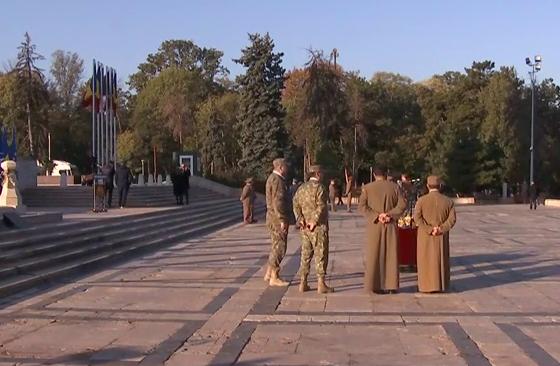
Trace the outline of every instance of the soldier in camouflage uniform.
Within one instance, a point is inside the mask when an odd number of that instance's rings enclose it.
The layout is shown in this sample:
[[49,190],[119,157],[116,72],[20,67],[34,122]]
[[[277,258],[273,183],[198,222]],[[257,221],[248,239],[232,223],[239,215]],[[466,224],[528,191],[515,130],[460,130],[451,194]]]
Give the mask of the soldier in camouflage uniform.
[[271,240],[272,244],[268,262],[268,267],[264,279],[271,286],[287,286],[288,282],[284,281],[279,277],[280,265],[286,252],[287,244],[287,238],[291,214],[290,207],[289,195],[285,179],[288,172],[288,165],[284,159],[275,159],[273,162],[273,171],[268,178],[266,182],[266,203],[267,207],[266,220],[267,227],[271,236]]
[[298,189],[293,200],[294,213],[301,230],[302,249],[301,256],[300,272],[301,280],[299,289],[301,293],[309,290],[307,279],[310,269],[310,263],[315,253],[316,271],[318,279],[318,293],[329,293],[335,291],[326,285],[325,279],[328,262],[329,245],[328,226],[328,209],[327,205],[328,191],[320,182],[322,175],[320,166],[311,166],[309,170],[310,175],[310,179]]

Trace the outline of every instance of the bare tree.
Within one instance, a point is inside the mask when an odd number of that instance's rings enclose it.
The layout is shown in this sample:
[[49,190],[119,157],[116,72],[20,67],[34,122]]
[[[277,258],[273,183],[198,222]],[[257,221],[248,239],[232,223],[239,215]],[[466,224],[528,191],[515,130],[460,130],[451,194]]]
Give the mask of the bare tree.
[[31,43],[31,39],[28,33],[26,32],[23,41],[18,48],[19,50],[15,69],[19,76],[25,81],[26,91],[26,103],[27,125],[29,144],[29,148],[31,156],[34,156],[34,150],[31,115],[31,108],[34,80],[37,79],[42,83],[44,82],[43,70],[36,66],[36,61],[44,60],[43,56],[36,52],[36,46]]

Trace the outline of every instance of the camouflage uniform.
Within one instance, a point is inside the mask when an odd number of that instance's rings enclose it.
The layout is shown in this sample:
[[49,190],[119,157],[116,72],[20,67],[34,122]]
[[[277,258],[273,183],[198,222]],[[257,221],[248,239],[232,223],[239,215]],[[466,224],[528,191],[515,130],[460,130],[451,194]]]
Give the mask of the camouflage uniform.
[[[297,221],[302,228],[301,233],[302,247],[300,269],[300,276],[305,277],[309,274],[311,260],[315,253],[316,271],[318,277],[325,277],[328,263],[329,246],[328,225],[328,207],[327,205],[328,193],[326,189],[317,179],[312,178],[299,188],[293,200],[294,213]],[[316,223],[316,227],[312,232],[305,226],[310,223]]]
[[285,180],[282,176],[273,172],[268,178],[266,182],[266,203],[267,207],[266,222],[271,238],[272,244],[268,262],[271,269],[275,270],[279,269],[281,262],[285,255],[287,246],[287,229],[283,231],[281,228],[282,221],[287,225],[290,221],[290,212],[289,196]]

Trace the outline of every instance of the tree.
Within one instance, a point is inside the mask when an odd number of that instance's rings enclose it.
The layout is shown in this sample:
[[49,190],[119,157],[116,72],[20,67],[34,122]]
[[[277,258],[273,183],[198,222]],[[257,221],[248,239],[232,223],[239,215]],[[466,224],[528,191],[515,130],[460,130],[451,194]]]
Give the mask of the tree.
[[213,48],[200,47],[189,40],[165,40],[160,46],[156,54],[148,54],[146,62],[140,64],[136,73],[130,76],[129,84],[132,89],[139,93],[146,86],[148,82],[156,77],[164,70],[168,68],[182,69],[188,71],[198,73],[203,79],[209,87],[216,87],[215,78],[227,75],[228,71],[221,63],[223,52]]
[[52,59],[50,71],[52,79],[51,86],[61,106],[66,112],[76,108],[78,105],[80,94],[81,81],[84,69],[82,60],[77,53],[67,52],[60,50],[56,50],[52,55]]
[[32,121],[32,107],[37,109],[37,106],[42,99],[46,99],[45,91],[44,76],[41,69],[36,65],[36,61],[44,60],[44,57],[36,52],[36,45],[32,44],[29,34],[26,32],[24,36],[24,40],[18,48],[18,53],[16,66],[15,70],[24,86],[26,101],[27,129],[29,152],[31,156],[35,156],[35,151],[34,147]]
[[149,81],[145,87],[137,96],[130,126],[135,131],[142,142],[138,146],[137,156],[151,157],[153,146],[157,147],[157,151],[162,155],[163,161],[169,161],[172,151],[178,151],[184,148],[199,149],[201,145],[196,132],[194,118],[198,105],[205,98],[205,90],[200,75],[196,72],[175,68],[168,68],[160,73],[157,77]]
[[218,96],[214,96],[210,97],[201,105],[196,118],[199,130],[203,131],[202,142],[202,155],[205,174],[213,176],[223,176],[229,171],[235,170],[240,157],[240,146],[238,140],[239,134],[236,128],[239,99],[238,95],[234,92],[228,92]]
[[264,179],[273,159],[287,155],[288,142],[284,124],[285,111],[281,103],[281,93],[283,88],[285,70],[281,65],[283,53],[274,53],[274,41],[267,35],[249,34],[251,45],[242,50],[242,56],[234,61],[242,65],[246,68],[245,74],[239,76],[237,80],[240,88],[241,97],[240,101],[239,124],[241,134],[242,158],[240,162],[241,167],[260,179]]

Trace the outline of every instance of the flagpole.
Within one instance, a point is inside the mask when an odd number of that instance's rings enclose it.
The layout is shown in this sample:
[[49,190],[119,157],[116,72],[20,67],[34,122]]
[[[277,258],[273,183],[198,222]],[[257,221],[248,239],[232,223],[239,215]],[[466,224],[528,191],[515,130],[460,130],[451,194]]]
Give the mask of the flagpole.
[[[101,122],[101,117],[99,112],[100,106],[97,107],[96,114],[97,118],[96,135],[97,145],[96,147],[97,151],[98,163],[98,167],[100,163],[102,158],[101,153],[101,140],[100,142],[101,136],[100,132]],[[102,64],[98,62],[98,65],[97,76],[101,75],[102,68]],[[99,88],[99,97],[100,95],[99,105],[101,102],[101,85],[99,85],[98,90]],[[99,84],[102,84],[101,83],[101,79],[99,79]]]
[[[95,156],[95,160],[97,160],[96,151],[96,140],[95,135],[96,127],[95,104],[95,91],[96,85],[95,81],[96,69],[96,62],[94,58],[93,63],[93,73],[91,85],[92,91],[92,144],[91,148],[92,160]],[[95,174],[95,165],[91,168],[93,169],[92,174]]]
[[115,98],[113,106],[113,135],[114,155],[114,160],[116,163],[117,159],[117,130],[116,126],[117,122],[117,112],[118,96],[117,75],[116,70],[113,70],[114,73],[113,78],[113,88],[114,88],[113,92],[116,98]]
[[108,127],[108,160],[111,161],[113,160],[113,155],[112,148],[113,150],[112,137],[112,115],[111,111],[112,107],[112,84],[111,82],[112,68],[109,68],[108,73],[107,79],[108,81],[108,94],[107,98],[108,103],[107,106],[108,122],[109,120]]

